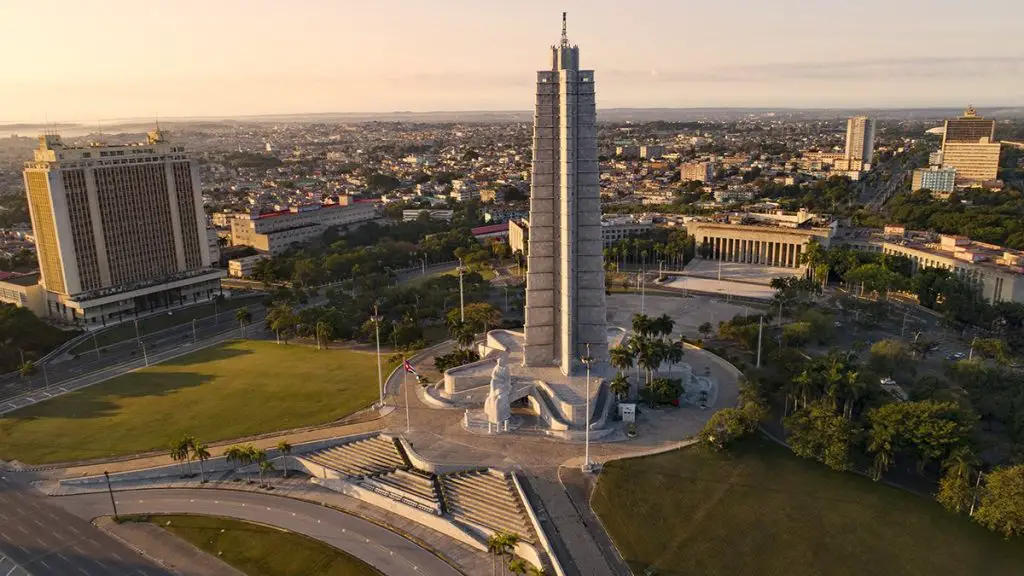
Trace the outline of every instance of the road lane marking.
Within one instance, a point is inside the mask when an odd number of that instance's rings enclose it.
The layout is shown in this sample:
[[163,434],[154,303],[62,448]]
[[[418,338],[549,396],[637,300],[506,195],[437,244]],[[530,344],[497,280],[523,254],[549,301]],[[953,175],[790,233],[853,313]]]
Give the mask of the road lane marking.
[[65,562],[70,563],[66,557],[62,555],[59,551],[56,555],[60,558]]
[[43,566],[48,570],[50,569],[49,565],[44,562],[46,561],[40,560],[39,559],[39,563]]
[[79,567],[78,570],[87,576],[91,576],[90,573],[83,569]]

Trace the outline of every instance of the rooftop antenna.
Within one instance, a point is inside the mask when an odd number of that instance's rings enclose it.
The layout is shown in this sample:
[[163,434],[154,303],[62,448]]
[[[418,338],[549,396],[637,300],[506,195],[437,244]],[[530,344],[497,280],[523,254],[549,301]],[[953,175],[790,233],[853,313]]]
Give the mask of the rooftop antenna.
[[563,16],[562,22],[561,46],[568,46],[567,31],[566,17],[567,13],[563,11],[562,18]]

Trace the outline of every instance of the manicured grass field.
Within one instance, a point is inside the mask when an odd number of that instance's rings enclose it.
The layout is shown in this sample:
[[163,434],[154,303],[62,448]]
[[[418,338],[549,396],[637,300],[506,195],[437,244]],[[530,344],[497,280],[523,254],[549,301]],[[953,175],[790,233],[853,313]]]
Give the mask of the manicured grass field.
[[258,341],[231,341],[19,410],[0,418],[0,459],[39,464],[131,454],[163,448],[186,432],[206,443],[332,421],[369,406],[378,396],[375,356],[369,353],[315,348]]
[[626,561],[638,575],[653,564],[658,575],[861,576],[866,574],[911,575],[1024,574],[1024,539],[1008,541],[962,517],[948,513],[932,500],[918,497],[853,474],[831,472],[818,463],[797,458],[784,448],[764,439],[753,439],[721,455],[694,447],[655,456],[609,463],[602,473],[592,503]]
[[148,517],[148,521],[165,529],[250,576],[379,576],[380,572],[360,560],[330,546],[298,534],[256,524],[230,519],[200,516],[176,515],[155,515]]
[[[140,335],[144,337],[148,334],[190,322],[194,319],[201,320],[203,326],[212,326],[215,320],[226,329],[237,324],[234,319],[234,310],[243,306],[251,306],[260,302],[263,296],[245,294],[226,299],[223,304],[215,306],[213,301],[178,310],[172,310],[173,314],[159,313],[144,317],[138,321]],[[93,351],[97,346],[102,347],[136,337],[135,322],[128,320],[120,324],[96,332],[95,339],[89,338],[73,348],[75,354],[86,354]]]

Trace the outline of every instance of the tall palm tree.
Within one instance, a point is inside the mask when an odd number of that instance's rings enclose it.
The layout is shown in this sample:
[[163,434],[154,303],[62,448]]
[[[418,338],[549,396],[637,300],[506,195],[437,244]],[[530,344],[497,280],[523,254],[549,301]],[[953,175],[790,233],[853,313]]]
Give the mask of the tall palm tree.
[[[179,463],[179,471],[184,472],[183,466],[181,464],[184,460],[185,456],[182,451],[182,446],[180,441],[175,441],[170,444],[169,451],[169,455],[173,461]],[[181,475],[184,477],[184,473]]]
[[282,459],[283,464],[284,476],[286,479],[288,476],[288,472],[287,457],[292,451],[292,445],[285,440],[281,440],[277,445],[277,449],[283,458]]
[[667,314],[662,314],[662,315],[651,320],[651,328],[654,333],[664,336],[669,336],[674,328],[675,321]]
[[621,401],[629,393],[630,385],[628,379],[623,372],[617,372],[616,376],[610,381],[609,388],[610,392],[615,395],[617,400]]
[[488,537],[487,544],[487,552],[492,555],[492,576],[496,573],[496,561],[499,556],[503,556],[504,546],[503,546],[502,532],[496,532]]
[[[227,461],[237,464],[237,467],[245,467],[252,463],[252,446],[232,446],[225,453]],[[248,483],[252,483],[247,470],[246,475]]]
[[245,339],[245,326],[252,321],[252,315],[248,309],[248,308],[244,306],[236,310],[235,315],[235,319],[239,322],[240,326],[241,338]]
[[204,443],[196,443],[192,449],[193,457],[198,461],[201,473],[201,483],[206,483],[204,464],[205,461],[209,459],[211,455],[206,444]]
[[521,539],[521,537],[517,534],[509,532],[503,532],[499,542],[501,543],[503,564],[506,558],[510,559],[513,557],[515,548]]
[[632,332],[637,335],[644,336],[648,336],[652,334],[653,330],[653,320],[648,316],[644,314],[635,314],[632,319]]
[[321,350],[321,342],[323,342],[323,347],[328,349],[328,344],[333,336],[333,328],[331,324],[325,320],[322,319],[317,321],[315,328],[315,335],[317,343],[317,349]]
[[266,459],[264,459],[258,462],[259,469],[261,480],[260,486],[268,488],[270,487],[269,481],[265,483],[263,479],[265,474],[272,472],[275,468],[272,462]]
[[260,480],[260,487],[264,487],[264,472],[266,471],[264,464],[268,463],[267,455],[265,450],[253,447],[251,445],[247,447],[248,453],[249,451],[250,462],[257,463]]

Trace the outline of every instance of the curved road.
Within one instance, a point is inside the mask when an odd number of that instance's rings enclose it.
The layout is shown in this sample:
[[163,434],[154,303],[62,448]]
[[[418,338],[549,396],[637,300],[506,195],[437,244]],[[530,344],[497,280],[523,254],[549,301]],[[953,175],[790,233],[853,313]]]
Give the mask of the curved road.
[[[407,576],[411,574],[424,574],[430,576],[461,576],[460,572],[430,552],[401,536],[377,525],[348,514],[307,502],[258,493],[203,489],[148,489],[115,492],[119,514],[194,514],[227,517],[270,525],[305,535],[340,549],[366,562],[388,576]],[[104,492],[54,498],[56,502],[72,513],[87,520],[111,514],[110,496]]]

